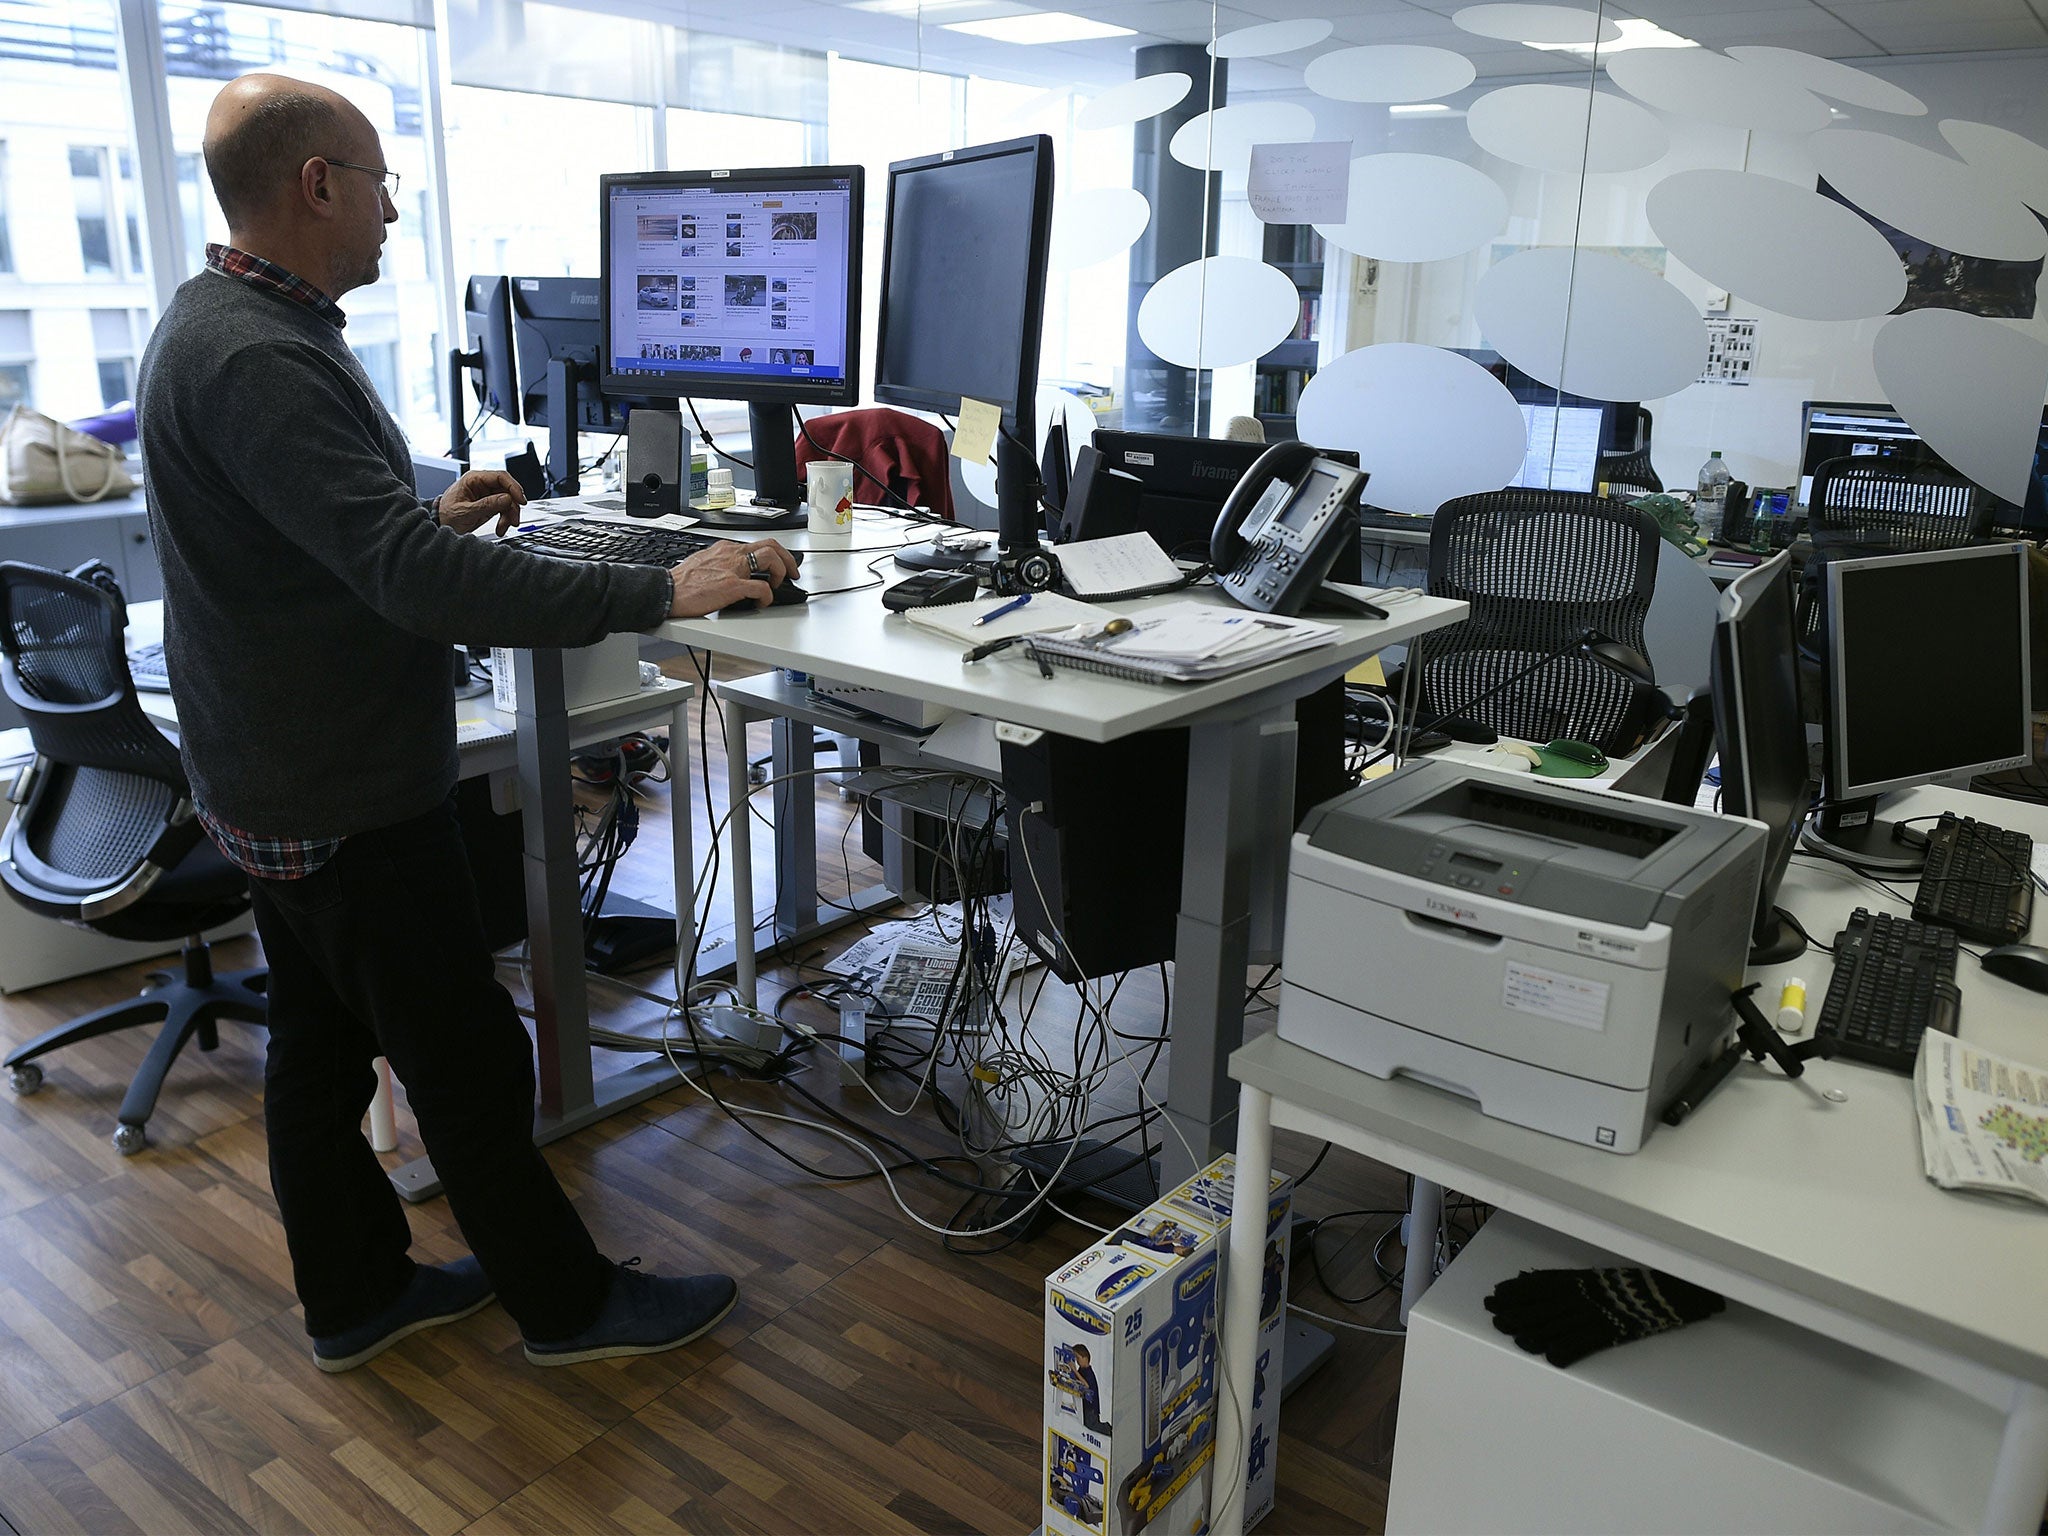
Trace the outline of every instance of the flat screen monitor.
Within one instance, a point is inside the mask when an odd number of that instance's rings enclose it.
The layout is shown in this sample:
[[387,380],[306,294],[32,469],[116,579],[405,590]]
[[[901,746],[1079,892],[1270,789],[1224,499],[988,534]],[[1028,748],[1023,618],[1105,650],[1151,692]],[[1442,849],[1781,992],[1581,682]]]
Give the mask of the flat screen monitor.
[[1564,392],[1535,378],[1505,360],[1497,351],[1481,348],[1448,348],[1479,365],[1499,380],[1520,404],[1593,410],[1601,414],[1599,450],[1610,453],[1630,453],[1648,444],[1638,441],[1638,415],[1635,403],[1605,402]]
[[1719,599],[1709,670],[1724,812],[1759,820],[1769,829],[1754,932],[1751,964],[1783,963],[1806,947],[1797,927],[1782,918],[1775,899],[1813,795],[1801,705],[1795,606],[1795,577],[1789,553],[1782,552],[1730,583]]
[[1589,493],[1595,489],[1597,469],[1608,412],[1603,406],[1541,404],[1524,401],[1520,406],[1526,422],[1526,457],[1514,485]]
[[[512,277],[508,282],[523,422],[542,429],[553,425],[549,397],[549,363],[561,360],[570,366],[571,383],[595,381],[600,348],[600,291],[597,279],[570,277]],[[595,388],[576,390],[576,428],[593,432],[625,430],[626,404],[604,398]]]
[[883,403],[952,415],[969,399],[997,407],[1007,425],[996,446],[1000,543],[1007,553],[1037,546],[1039,523],[1034,411],[1048,262],[1053,186],[1052,141],[1039,135],[891,163],[889,173],[874,395]]
[[2013,542],[1828,563],[1827,569],[1826,803],[1816,839],[1829,850],[1879,868],[1912,869],[1920,862],[1873,813],[1879,795],[1939,778],[2004,770],[2030,761],[2027,546]]
[[[1810,504],[1814,474],[1821,464],[1838,457],[1886,459],[1905,470],[1925,466],[1951,468],[1900,414],[1885,403],[1804,402],[1802,406],[1802,446],[1799,493],[1801,505]],[[2048,410],[2044,410],[2024,498],[2017,504],[1999,497],[1991,500],[1992,523],[1997,527],[2039,535],[2048,533]]]
[[864,170],[859,165],[613,174],[600,177],[604,356],[603,390],[631,395],[846,406],[858,403],[860,272]]
[[469,371],[478,407],[514,426],[519,423],[521,407],[510,295],[510,279],[495,275],[472,275],[468,280],[465,293],[465,321],[466,349],[476,360]]

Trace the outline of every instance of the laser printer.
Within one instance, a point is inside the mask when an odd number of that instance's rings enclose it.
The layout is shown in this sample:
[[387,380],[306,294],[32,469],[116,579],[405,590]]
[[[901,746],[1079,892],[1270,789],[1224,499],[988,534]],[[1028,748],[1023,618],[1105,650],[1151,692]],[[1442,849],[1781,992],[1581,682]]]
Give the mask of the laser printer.
[[1741,986],[1767,838],[1763,824],[1616,792],[1443,761],[1420,760],[1313,808],[1291,842],[1279,1031],[1282,1038],[1377,1077],[1407,1076],[1474,1100],[1486,1115],[1617,1152],[1637,1151],[1669,1101],[1733,1031],[1732,991]]

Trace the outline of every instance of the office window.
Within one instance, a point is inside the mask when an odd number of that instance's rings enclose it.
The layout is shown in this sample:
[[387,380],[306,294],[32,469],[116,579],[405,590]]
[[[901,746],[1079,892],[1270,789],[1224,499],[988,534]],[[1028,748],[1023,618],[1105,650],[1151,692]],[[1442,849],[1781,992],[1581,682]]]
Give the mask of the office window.
[[[279,73],[335,88],[365,112],[380,135],[385,162],[402,177],[401,217],[388,233],[378,281],[341,297],[348,343],[365,360],[387,408],[417,441],[428,444],[443,437],[439,379],[445,352],[438,280],[427,256],[428,224],[416,193],[432,193],[427,174],[422,33],[418,28],[216,0],[164,0],[160,3],[174,152],[177,156],[183,245],[194,270],[203,263],[203,245],[227,232],[200,156],[206,113],[225,80],[256,69]],[[511,184],[503,160],[495,167],[499,188],[507,197],[530,197],[530,183]]]
[[33,347],[31,314],[21,310],[0,310],[0,414],[18,404],[33,406],[32,370]]
[[100,406],[110,407],[133,399],[138,352],[136,318],[130,311],[118,309],[96,309],[89,312],[99,386]]
[[103,146],[73,146],[69,147],[68,156],[74,208],[83,269],[87,276],[114,275],[115,271],[110,227],[111,199],[107,174],[107,153]]
[[115,151],[118,172],[122,222],[125,235],[124,248],[128,275],[141,276],[145,272],[140,223],[140,189],[136,179],[133,158],[128,148],[122,147]]
[[8,164],[8,147],[5,141],[0,141],[0,275],[12,274],[14,270],[12,249],[9,231],[7,174]]
[[666,135],[669,168],[691,170],[744,166],[800,165],[812,163],[806,153],[810,132],[805,123],[784,119],[674,108],[667,110]]

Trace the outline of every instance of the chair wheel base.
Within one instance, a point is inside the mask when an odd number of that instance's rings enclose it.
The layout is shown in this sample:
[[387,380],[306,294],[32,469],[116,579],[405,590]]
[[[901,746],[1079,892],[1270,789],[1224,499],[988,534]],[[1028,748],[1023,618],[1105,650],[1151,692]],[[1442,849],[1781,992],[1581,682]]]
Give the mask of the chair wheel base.
[[7,1068],[8,1087],[17,1095],[26,1096],[36,1093],[43,1085],[44,1075],[41,1067],[31,1062]]
[[134,1156],[147,1146],[147,1135],[144,1127],[123,1122],[118,1124],[111,1138],[114,1149],[124,1157]]

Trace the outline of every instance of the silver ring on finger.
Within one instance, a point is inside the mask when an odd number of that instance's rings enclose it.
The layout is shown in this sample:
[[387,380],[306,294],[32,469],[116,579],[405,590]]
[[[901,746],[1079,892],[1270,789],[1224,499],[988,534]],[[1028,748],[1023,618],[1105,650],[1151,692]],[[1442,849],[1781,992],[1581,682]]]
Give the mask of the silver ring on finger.
[[750,575],[757,577],[761,575],[761,571],[758,554],[753,551],[749,551],[746,556],[747,569]]

